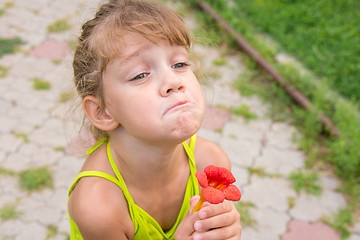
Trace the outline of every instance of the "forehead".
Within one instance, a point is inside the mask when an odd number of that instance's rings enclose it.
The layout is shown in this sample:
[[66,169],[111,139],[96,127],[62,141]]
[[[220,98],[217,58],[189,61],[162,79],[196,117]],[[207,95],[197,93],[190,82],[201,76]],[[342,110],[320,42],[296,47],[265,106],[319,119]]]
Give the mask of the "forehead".
[[117,58],[118,57],[128,57],[128,55],[131,55],[136,51],[144,50],[154,45],[154,43],[153,43],[141,35],[139,34],[130,32],[125,35],[119,43],[119,50]]
[[128,60],[139,55],[145,51],[150,49],[163,48],[172,48],[178,52],[183,54],[187,54],[187,50],[185,46],[173,45],[168,41],[159,38],[156,42],[151,41],[140,34],[131,32],[126,34],[118,44],[117,55],[112,58],[124,61]]

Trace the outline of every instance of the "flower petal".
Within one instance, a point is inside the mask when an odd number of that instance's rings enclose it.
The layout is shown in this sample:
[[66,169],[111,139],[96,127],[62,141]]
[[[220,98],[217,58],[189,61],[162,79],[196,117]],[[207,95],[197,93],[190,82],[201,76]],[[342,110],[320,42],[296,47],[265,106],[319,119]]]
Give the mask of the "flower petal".
[[201,187],[206,188],[208,186],[208,182],[206,174],[203,172],[197,172],[195,175]]
[[241,193],[239,189],[234,185],[229,185],[228,187],[223,190],[222,190],[224,194],[226,199],[228,200],[235,201],[239,201],[241,198]]
[[204,171],[208,177],[213,178],[218,178],[219,169],[218,171],[218,169],[219,167],[212,165],[207,166],[204,170]]
[[227,169],[222,167],[218,167],[213,165],[208,165],[204,170],[208,178],[208,182],[210,183],[211,182],[216,184],[214,185],[222,185],[226,186],[230,184],[235,182],[236,180],[232,173]]
[[224,201],[225,197],[224,193],[220,190],[213,188],[209,186],[209,187],[204,188],[203,193],[203,195],[207,202],[212,203],[210,204],[215,204],[222,203]]

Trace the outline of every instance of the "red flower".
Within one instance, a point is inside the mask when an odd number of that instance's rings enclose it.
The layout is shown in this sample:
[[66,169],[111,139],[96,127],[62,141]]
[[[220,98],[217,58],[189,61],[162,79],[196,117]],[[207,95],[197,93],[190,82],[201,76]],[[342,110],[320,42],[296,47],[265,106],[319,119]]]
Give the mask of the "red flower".
[[236,180],[232,174],[227,168],[217,167],[213,165],[208,165],[204,170],[204,172],[197,172],[195,175],[201,187],[202,187],[199,201],[195,207],[193,213],[199,210],[204,202],[206,201],[212,204],[222,203],[225,199],[233,201],[239,201],[241,197],[241,194],[238,188],[234,185],[232,185]]

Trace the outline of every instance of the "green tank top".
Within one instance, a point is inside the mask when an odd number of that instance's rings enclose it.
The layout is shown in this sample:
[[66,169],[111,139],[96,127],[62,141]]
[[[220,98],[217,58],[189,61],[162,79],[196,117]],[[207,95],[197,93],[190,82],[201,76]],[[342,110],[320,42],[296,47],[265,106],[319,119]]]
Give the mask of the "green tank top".
[[[117,178],[114,177],[106,173],[97,171],[88,171],[80,172],[73,182],[69,190],[68,197],[80,178],[87,177],[99,177],[104,178],[112,182],[121,188],[127,201],[131,218],[135,229],[134,240],[138,240],[153,239],[157,240],[164,239],[174,239],[175,231],[189,210],[191,197],[195,195],[199,195],[199,189],[197,180],[195,176],[196,170],[194,155],[194,150],[196,139],[196,135],[191,137],[189,146],[186,142],[183,142],[183,146],[188,156],[189,161],[190,175],[187,183],[186,190],[182,206],[177,219],[174,225],[169,231],[165,232],[163,230],[155,219],[137,205],[135,204],[117,167],[111,154],[110,147],[110,140],[107,144],[107,152],[109,161]],[[69,215],[70,227],[70,240],[81,240],[83,239],[79,230],[76,224]],[[107,141],[105,137],[95,144],[86,154],[90,154]]]

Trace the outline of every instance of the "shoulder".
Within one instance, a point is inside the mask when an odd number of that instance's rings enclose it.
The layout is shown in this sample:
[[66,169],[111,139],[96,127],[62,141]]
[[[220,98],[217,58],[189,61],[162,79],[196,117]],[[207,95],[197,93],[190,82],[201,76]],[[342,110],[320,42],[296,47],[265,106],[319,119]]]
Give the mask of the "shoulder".
[[196,142],[194,155],[195,155],[197,170],[199,171],[203,171],[205,167],[209,165],[213,165],[221,167],[224,167],[231,170],[231,166],[230,161],[226,153],[216,144],[210,141],[198,136]]
[[116,185],[108,180],[97,177],[85,177],[80,180],[71,194],[69,200],[69,212],[71,217],[77,225],[84,239],[131,239],[134,231],[133,224],[128,209],[126,200],[120,188]]

